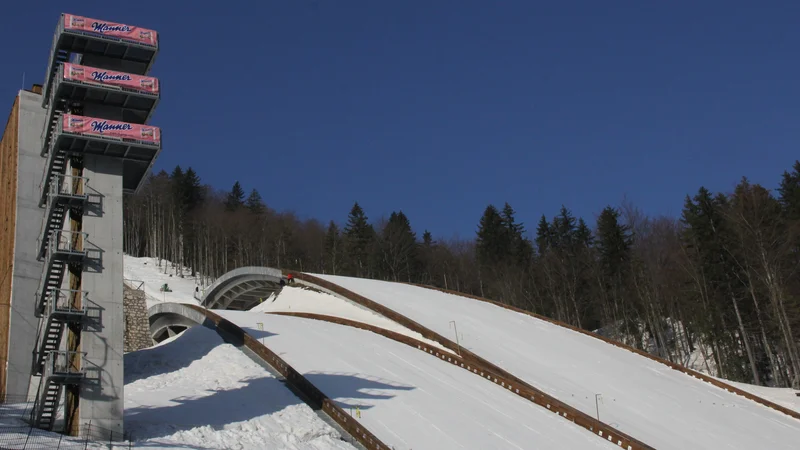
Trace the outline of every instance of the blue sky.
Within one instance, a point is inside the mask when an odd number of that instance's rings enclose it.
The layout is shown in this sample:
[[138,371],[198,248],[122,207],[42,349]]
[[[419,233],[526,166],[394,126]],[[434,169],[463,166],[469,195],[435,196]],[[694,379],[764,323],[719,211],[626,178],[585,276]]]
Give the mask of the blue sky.
[[42,82],[58,13],[65,12],[159,30],[162,48],[152,73],[163,81],[162,101],[151,123],[163,128],[164,148],[156,169],[192,166],[208,184],[227,189],[238,179],[246,189],[257,188],[271,208],[295,210],[300,216],[343,222],[353,202],[358,200],[372,219],[402,208],[418,231],[428,227],[435,235],[472,237],[486,204],[510,202],[531,231],[542,212],[551,218],[563,204],[591,222],[605,204],[619,204],[624,195],[649,214],[679,215],[684,196],[703,185],[715,191],[729,191],[742,175],[773,189],[781,176],[800,155],[800,60],[798,56],[800,1],[707,1],[699,2],[571,1],[565,2],[444,0],[399,2],[326,0],[191,2],[167,0],[125,8],[121,2],[75,1],[5,2],[0,9],[0,41],[5,51],[0,76],[0,101],[9,107],[25,73],[27,86]]

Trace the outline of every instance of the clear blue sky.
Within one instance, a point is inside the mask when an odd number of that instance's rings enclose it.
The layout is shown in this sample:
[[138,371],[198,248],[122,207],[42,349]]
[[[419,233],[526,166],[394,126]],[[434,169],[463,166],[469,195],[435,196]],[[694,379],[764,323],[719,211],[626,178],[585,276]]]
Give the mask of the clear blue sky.
[[66,12],[155,29],[161,34],[162,49],[152,73],[163,81],[163,97],[152,123],[162,127],[165,146],[156,169],[193,166],[206,183],[227,189],[238,179],[246,189],[257,188],[271,208],[295,210],[300,216],[343,222],[352,203],[358,200],[372,219],[402,208],[418,231],[428,227],[435,235],[472,237],[485,205],[509,201],[532,231],[540,214],[555,215],[562,203],[591,222],[602,207],[627,197],[648,213],[679,215],[684,195],[704,185],[715,191],[730,190],[742,175],[772,188],[800,154],[800,57],[800,1],[706,1],[702,2],[582,1],[557,2],[464,0],[366,1],[315,0],[191,2],[169,0],[124,6],[120,1],[5,1],[0,8],[0,41],[5,52],[0,73],[0,99],[9,108],[25,71],[28,85],[42,82],[58,13]]

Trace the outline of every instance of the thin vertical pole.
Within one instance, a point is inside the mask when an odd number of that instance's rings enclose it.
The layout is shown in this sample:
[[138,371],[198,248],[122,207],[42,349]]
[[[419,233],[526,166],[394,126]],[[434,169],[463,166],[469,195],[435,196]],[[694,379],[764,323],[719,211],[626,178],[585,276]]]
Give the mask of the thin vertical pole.
[[453,324],[453,325],[456,338],[457,347],[458,351],[458,355],[461,356],[459,338],[456,325],[456,323],[454,320],[449,322]]
[[598,422],[600,420],[599,415],[599,404],[598,399],[601,394],[595,394],[596,404],[596,413]]

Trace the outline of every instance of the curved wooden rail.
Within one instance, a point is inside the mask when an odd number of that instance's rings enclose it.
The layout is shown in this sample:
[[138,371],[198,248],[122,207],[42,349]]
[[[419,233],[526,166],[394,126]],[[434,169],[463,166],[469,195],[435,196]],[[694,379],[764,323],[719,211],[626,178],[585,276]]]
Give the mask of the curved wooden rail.
[[242,328],[213,312],[196,305],[186,304],[185,306],[202,314],[217,327],[217,329],[229,335],[252,351],[283,375],[285,379],[306,396],[313,403],[324,411],[346,431],[367,449],[382,450],[388,450],[392,448],[384,443],[357,421],[349,415],[340,407],[296,370],[266,346],[246,333]]
[[653,449],[651,447],[606,425],[594,418],[554,398],[535,388],[513,382],[504,376],[484,367],[478,363],[470,362],[459,356],[443,352],[439,349],[430,346],[424,342],[396,332],[364,323],[338,317],[312,313],[290,312],[269,312],[269,314],[297,317],[334,323],[370,331],[396,341],[418,349],[472,373],[507,389],[511,392],[587,429],[627,449]]
[[641,350],[566,323],[495,301],[472,295],[460,293],[455,291],[424,285],[412,283],[402,283],[422,288],[428,289],[492,304],[499,307],[536,318],[571,330],[632,352],[665,365],[673,369],[684,373],[723,389],[736,394],[783,413],[796,419],[800,419],[800,413],[733,386],[729,384],[696,371],[679,365]]
[[[445,354],[418,340],[386,330],[378,333],[388,337],[393,334],[401,337],[397,341],[417,346],[421,349],[426,348],[428,352],[488,379],[572,422],[586,429],[600,437],[628,450],[649,449],[655,448],[610,426],[555,398],[468,350],[461,348],[453,342],[403,315],[380,304],[335,284],[308,274],[291,271],[284,271],[292,274],[297,280],[334,293],[380,314],[457,353],[459,356]],[[344,324],[348,323],[357,324],[359,328],[374,330],[379,328],[346,319],[331,317],[334,322]],[[286,315],[295,315],[299,317],[322,316],[308,313],[280,313]]]

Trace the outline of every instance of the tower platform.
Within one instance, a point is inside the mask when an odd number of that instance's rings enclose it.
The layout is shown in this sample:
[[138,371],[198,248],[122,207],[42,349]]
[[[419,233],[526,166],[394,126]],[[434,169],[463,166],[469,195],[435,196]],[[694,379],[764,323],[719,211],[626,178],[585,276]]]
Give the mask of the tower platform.
[[60,63],[67,62],[70,54],[81,54],[80,62],[86,65],[124,71],[132,74],[147,75],[158,53],[159,46],[158,33],[153,30],[122,24],[102,21],[70,14],[61,14],[54,35],[43,90],[43,107],[49,107],[50,93]]

